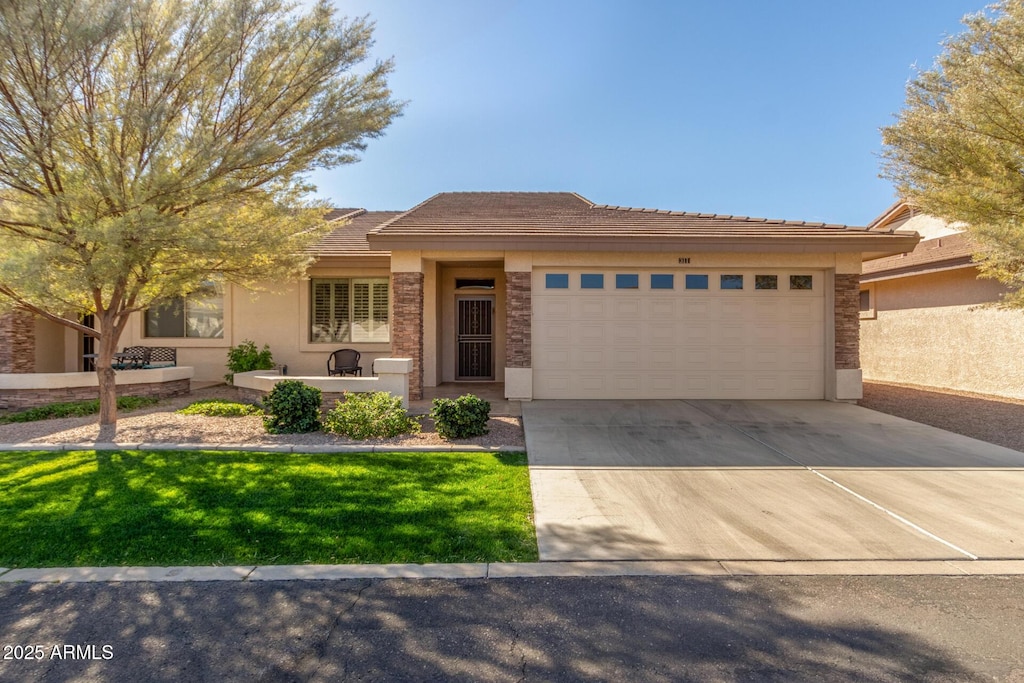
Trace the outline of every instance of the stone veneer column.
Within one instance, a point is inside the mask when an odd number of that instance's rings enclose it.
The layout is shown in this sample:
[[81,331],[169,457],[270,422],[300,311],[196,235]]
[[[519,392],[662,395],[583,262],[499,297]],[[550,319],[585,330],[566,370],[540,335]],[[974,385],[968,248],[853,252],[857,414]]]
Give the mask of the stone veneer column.
[[393,327],[392,334],[392,355],[397,358],[409,358],[413,360],[413,369],[409,379],[409,400],[421,400],[423,393],[423,352],[424,332],[423,317],[424,295],[424,274],[420,272],[392,272]]
[[860,368],[859,349],[860,312],[859,303],[859,274],[840,274],[836,273],[835,280],[834,313],[835,317],[835,370],[855,370]]
[[35,373],[35,320],[32,314],[20,311],[15,311],[0,315],[0,373]]
[[532,368],[531,348],[532,294],[532,274],[528,272],[506,272],[506,368]]

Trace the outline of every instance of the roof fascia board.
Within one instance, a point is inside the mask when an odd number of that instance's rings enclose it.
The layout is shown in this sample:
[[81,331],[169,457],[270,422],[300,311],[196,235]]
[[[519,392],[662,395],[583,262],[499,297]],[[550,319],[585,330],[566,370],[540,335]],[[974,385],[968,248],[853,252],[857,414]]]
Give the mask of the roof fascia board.
[[510,239],[504,236],[400,236],[368,235],[370,245],[373,250],[478,250],[499,249],[509,251],[610,251],[648,252],[672,249],[684,249],[697,252],[732,251],[790,252],[867,252],[878,253],[880,257],[912,251],[920,239],[916,233],[900,234],[861,233],[815,238],[767,237],[729,240],[717,238],[683,237],[672,239],[647,239],[630,236],[596,238],[572,237]]
[[900,268],[893,268],[885,270],[861,274],[861,280],[863,282],[887,280],[960,269],[978,267],[969,255],[943,262],[934,262],[918,264]]

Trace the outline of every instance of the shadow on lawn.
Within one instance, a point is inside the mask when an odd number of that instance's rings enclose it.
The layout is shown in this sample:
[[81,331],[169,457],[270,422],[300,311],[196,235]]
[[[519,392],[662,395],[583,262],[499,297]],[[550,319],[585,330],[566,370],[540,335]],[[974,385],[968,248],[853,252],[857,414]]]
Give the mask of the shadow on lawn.
[[[894,579],[827,577],[805,579],[663,577],[468,581],[359,581],[181,584],[75,584],[0,587],[0,634],[4,642],[110,644],[115,657],[107,662],[7,662],[4,673],[22,680],[65,680],[78,676],[120,680],[125,672],[152,681],[207,680],[557,680],[561,681],[864,680],[891,681],[979,680],[962,657],[986,658],[991,652],[958,654],[935,634],[960,632],[957,614],[934,608],[925,613],[929,627],[916,634],[914,624],[898,625],[903,596],[957,591],[956,579],[936,577]],[[958,592],[1014,589],[980,577]],[[992,670],[1013,656],[986,661]],[[934,605],[934,596],[915,603]]]
[[5,529],[0,536],[0,566],[235,564],[276,563],[429,562],[535,559],[536,547],[528,516],[531,512],[525,457],[495,453],[466,457],[448,454],[297,455],[281,454],[104,451],[76,453],[12,454],[0,465],[0,489],[4,494]]

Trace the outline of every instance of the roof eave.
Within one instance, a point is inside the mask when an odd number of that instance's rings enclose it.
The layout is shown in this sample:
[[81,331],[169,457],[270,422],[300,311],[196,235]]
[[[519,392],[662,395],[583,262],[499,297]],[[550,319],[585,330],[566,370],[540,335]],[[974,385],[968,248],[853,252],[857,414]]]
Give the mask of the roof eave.
[[749,238],[696,237],[656,238],[631,235],[609,237],[561,236],[510,237],[497,235],[385,235],[372,233],[367,236],[371,249],[392,251],[409,250],[443,250],[568,251],[596,252],[601,251],[650,252],[678,249],[700,252],[765,252],[778,253],[809,252],[831,252],[872,253],[877,258],[912,251],[921,238],[915,233],[887,234],[863,233],[815,237],[766,237]]
[[861,274],[861,282],[869,282],[894,279],[967,268],[974,268],[978,266],[969,255],[952,259],[916,264],[904,267],[898,267]]

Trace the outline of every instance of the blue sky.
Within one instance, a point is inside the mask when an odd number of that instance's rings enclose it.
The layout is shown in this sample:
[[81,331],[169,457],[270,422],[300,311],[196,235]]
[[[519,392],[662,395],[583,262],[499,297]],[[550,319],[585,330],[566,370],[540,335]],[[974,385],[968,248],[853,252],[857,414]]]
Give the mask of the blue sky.
[[941,50],[941,39],[961,31],[960,17],[984,9],[985,2],[974,0],[709,0],[701,2],[603,1],[336,0],[341,14],[352,16],[370,15],[377,23],[374,57],[396,59],[396,70],[390,81],[395,97],[409,102],[404,115],[367,148],[360,163],[313,174],[320,195],[338,206],[358,206],[373,210],[406,209],[440,191],[473,190],[574,191],[597,203],[864,225],[896,200],[890,183],[879,178],[880,129],[903,106],[905,85],[917,66],[928,69]]

